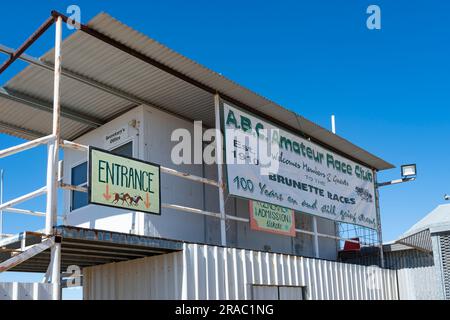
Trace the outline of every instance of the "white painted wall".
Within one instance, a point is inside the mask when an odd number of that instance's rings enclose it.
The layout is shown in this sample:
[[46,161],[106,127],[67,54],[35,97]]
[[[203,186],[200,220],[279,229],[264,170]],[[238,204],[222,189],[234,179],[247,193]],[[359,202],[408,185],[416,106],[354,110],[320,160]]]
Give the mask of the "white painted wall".
[[[171,159],[171,151],[176,142],[171,142],[171,137],[172,133],[175,129],[182,128],[188,129],[192,137],[194,127],[193,123],[180,119],[156,109],[150,108],[146,108],[144,112],[144,126],[145,138],[143,138],[144,144],[144,153],[146,160],[155,163],[186,173],[198,176],[203,176],[202,169],[202,165],[174,165]],[[147,235],[166,238],[183,240],[195,242],[205,242],[205,231],[204,216],[166,209],[162,209],[162,216],[149,215],[145,215],[144,222],[144,233]],[[199,183],[166,174],[161,174],[161,188],[162,202],[172,204],[176,204],[194,208],[204,209],[204,204],[203,185]],[[218,212],[217,207],[214,212]]]
[[[89,206],[70,212],[70,192],[64,191],[64,212],[69,212],[66,224],[87,228],[91,228],[151,236],[218,245],[220,241],[219,219],[162,208],[162,215],[160,216],[99,206]],[[129,141],[133,141],[134,157],[159,164],[182,172],[217,180],[217,167],[213,165],[174,165],[171,160],[171,151],[176,142],[171,142],[171,135],[174,129],[184,128],[190,131],[193,137],[193,123],[148,106],[140,106],[122,115],[103,126],[92,131],[76,140],[76,142],[105,149],[105,136],[135,120],[140,124],[137,130],[129,126]],[[270,251],[313,256],[312,236],[297,234],[296,238],[270,234],[251,230],[248,223],[227,221],[227,239],[230,246],[260,250],[270,247]],[[175,204],[218,212],[218,192],[217,188],[165,174],[161,174],[161,194],[163,203]],[[67,150],[64,156],[64,181],[70,184],[70,173],[72,167],[86,161],[87,155],[82,152]],[[227,214],[248,218],[248,201],[242,199],[228,198],[226,204]],[[320,238],[321,258],[336,259],[336,241]],[[332,235],[336,235],[334,222],[319,218],[318,223],[319,232]],[[297,225],[311,231],[311,217],[297,214]]]
[[[142,234],[142,223],[143,213],[138,213],[130,211],[95,205],[90,205],[70,212],[71,200],[71,192],[64,190],[64,212],[67,213],[67,223],[68,225],[127,233],[129,233],[135,228],[135,233]],[[100,148],[105,149],[105,137],[106,135],[123,126],[128,126],[129,130],[129,138],[123,142],[133,141],[133,157],[141,159],[144,159],[142,150],[143,142],[140,134],[143,124],[143,107],[138,107],[122,115],[101,127],[94,130],[76,140],[75,142]],[[87,160],[87,153],[66,149],[64,152],[64,182],[70,184],[71,182],[71,169]],[[139,131],[128,125],[133,120],[138,121],[139,127]]]
[[183,251],[123,262],[90,267],[83,270],[84,284],[84,299],[97,299],[101,300],[114,299],[201,299],[241,300],[254,299],[252,285],[287,286],[304,287],[307,300],[398,300],[396,271],[371,267],[345,264],[330,261],[306,258],[295,256],[194,244],[185,244]]

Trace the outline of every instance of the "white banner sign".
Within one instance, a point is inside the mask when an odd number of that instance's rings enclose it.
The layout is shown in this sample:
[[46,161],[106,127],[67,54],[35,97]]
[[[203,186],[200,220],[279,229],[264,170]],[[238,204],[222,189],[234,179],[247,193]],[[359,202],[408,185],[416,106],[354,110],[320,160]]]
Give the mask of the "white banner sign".
[[297,211],[319,216],[337,221],[355,224],[376,229],[377,225],[373,170],[338,155],[310,141],[278,128],[267,122],[224,103],[225,154],[229,194],[237,196],[269,203],[293,209]]

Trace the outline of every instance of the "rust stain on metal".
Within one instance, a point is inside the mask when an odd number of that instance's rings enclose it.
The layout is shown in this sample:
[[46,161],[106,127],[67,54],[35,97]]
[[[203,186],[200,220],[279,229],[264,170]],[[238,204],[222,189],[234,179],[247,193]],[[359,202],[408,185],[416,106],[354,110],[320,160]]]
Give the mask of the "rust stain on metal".
[[2,73],[16,60],[46,31],[49,27],[53,25],[55,18],[52,16],[46,20],[24,43],[12,54],[11,54],[9,59],[3,63],[3,64],[0,68],[0,74]]

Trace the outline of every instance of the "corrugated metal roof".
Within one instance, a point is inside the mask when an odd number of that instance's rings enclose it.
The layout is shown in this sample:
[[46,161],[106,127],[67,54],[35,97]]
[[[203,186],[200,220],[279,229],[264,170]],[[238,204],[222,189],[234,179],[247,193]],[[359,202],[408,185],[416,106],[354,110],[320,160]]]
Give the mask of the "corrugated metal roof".
[[[214,108],[212,94],[167,72],[162,70],[81,31],[77,31],[64,40],[62,47],[62,60],[63,68],[131,95],[151,105],[192,120],[202,120],[206,126],[214,127]],[[392,168],[392,165],[304,118],[296,114],[179,54],[165,46],[114,19],[107,14],[101,13],[91,20],[88,26],[202,84],[234,99],[244,105],[282,123],[296,131],[300,131],[320,142],[364,164],[380,170]],[[67,77],[62,77],[61,98],[62,106],[66,109],[79,112],[85,116],[105,122],[136,105],[131,101]],[[29,66],[8,82],[5,88],[44,101],[51,101],[53,96],[53,75],[51,71],[34,66]],[[46,125],[42,126],[44,121],[4,107],[9,112],[1,117],[6,123],[44,134],[51,133],[50,122],[45,121]],[[63,135],[64,139],[72,139],[93,128],[83,123],[76,124],[64,122]],[[29,139],[30,135],[11,127],[7,130],[0,124],[0,131]],[[43,61],[53,63],[53,49],[42,57]]]
[[428,251],[432,251],[432,244],[431,235],[434,233],[446,232],[450,231],[450,205],[440,205],[428,214],[422,219],[414,225],[399,238],[396,242],[407,246]]
[[[5,133],[18,136],[27,139],[33,139],[37,136],[42,136],[51,134],[52,128],[52,114],[49,112],[44,112],[21,103],[0,97],[0,112],[1,116],[0,123],[0,130]],[[61,118],[61,128],[62,136],[68,136],[85,132],[90,128],[78,122],[65,118]],[[28,134],[27,130],[32,130],[32,132]]]
[[429,229],[431,233],[437,232],[450,231],[450,204],[446,204],[444,205],[440,205],[434,209],[402,235],[402,237],[406,237],[411,235],[416,234],[424,230]]
[[391,241],[393,242],[383,243],[383,251],[386,252],[391,252],[409,250],[413,250],[413,248],[400,243],[396,243],[395,241]]
[[397,243],[401,244],[415,248],[419,250],[423,250],[425,251],[432,252],[432,244],[431,235],[429,229],[424,230],[416,233],[405,237],[403,237],[396,241]]

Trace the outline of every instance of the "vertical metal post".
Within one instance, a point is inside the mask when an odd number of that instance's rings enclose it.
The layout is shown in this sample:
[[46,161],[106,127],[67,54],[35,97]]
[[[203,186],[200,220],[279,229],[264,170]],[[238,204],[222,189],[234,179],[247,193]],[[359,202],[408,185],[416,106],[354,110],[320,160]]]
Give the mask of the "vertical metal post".
[[[0,205],[3,204],[3,197],[4,179],[4,171],[2,168],[0,171]],[[3,237],[3,210],[0,210],[0,241]]]
[[218,170],[219,196],[220,223],[221,239],[221,245],[225,247],[227,243],[226,234],[226,218],[224,196],[224,187],[225,185],[223,175],[223,170],[222,166],[223,162],[223,143],[221,131],[220,102],[220,96],[216,93],[214,97],[215,111],[215,116],[216,138],[216,161]]
[[57,220],[57,209],[58,177],[57,167],[59,156],[60,124],[60,88],[61,66],[61,52],[62,30],[62,18],[58,16],[56,23],[55,44],[54,84],[53,111],[53,122],[52,133],[55,139],[48,144],[47,178],[47,192],[46,215],[46,226],[45,230],[47,235],[51,235],[54,226]]
[[[57,220],[58,177],[59,146],[60,136],[60,89],[61,67],[61,53],[62,31],[62,18],[58,17],[56,22],[55,39],[55,53],[54,76],[53,118],[53,123],[52,132],[54,139],[49,143],[48,148],[47,177],[47,189],[46,226],[45,231],[47,235],[53,234],[53,227],[56,226]],[[57,242],[51,249],[51,268],[52,274],[51,279],[53,286],[53,299],[58,300],[61,298],[60,270],[61,266],[61,243]]]
[[316,258],[320,258],[319,244],[319,240],[317,224],[317,218],[316,216],[312,216],[313,228],[314,237],[313,235],[314,249],[314,253]]
[[[331,130],[333,134],[336,134],[336,127],[335,120],[335,116],[333,113],[331,116]],[[341,236],[340,231],[340,223],[336,221],[334,222],[335,230],[335,234],[339,237]],[[336,250],[338,253],[340,245],[340,241],[336,241]]]
[[61,272],[61,243],[55,243],[51,249],[52,260],[51,273],[52,274],[51,281],[53,285],[53,296],[52,294],[53,300],[60,300],[61,298],[61,276],[60,278]]
[[332,131],[333,134],[336,134],[336,129],[335,120],[335,116],[334,113],[331,117],[331,121]]
[[381,222],[381,217],[379,201],[379,189],[377,185],[377,181],[378,181],[377,177],[377,173],[378,172],[374,171],[375,195],[376,213],[376,214],[378,226],[377,224],[377,230],[378,238],[380,249],[380,265],[383,269],[385,265],[383,247],[382,233]]

